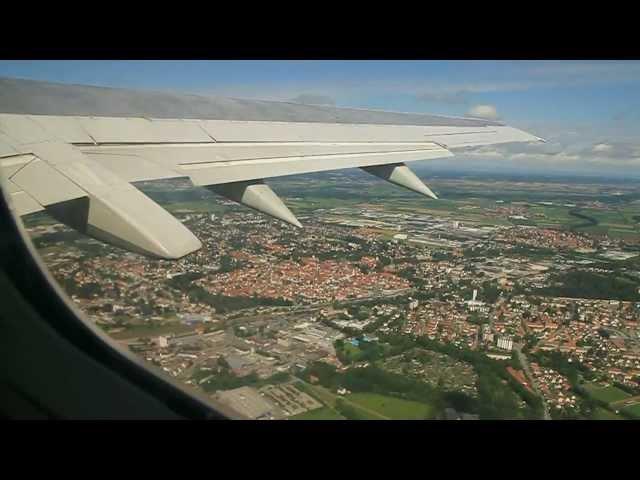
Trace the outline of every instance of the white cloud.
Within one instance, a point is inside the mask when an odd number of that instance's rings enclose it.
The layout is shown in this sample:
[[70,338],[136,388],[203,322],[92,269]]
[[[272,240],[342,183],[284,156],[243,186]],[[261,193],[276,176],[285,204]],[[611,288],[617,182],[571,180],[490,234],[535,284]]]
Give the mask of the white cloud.
[[613,146],[605,143],[601,143],[593,146],[592,149],[593,152],[609,153],[613,150]]
[[575,142],[571,135],[560,136],[555,140],[548,143],[516,143],[463,149],[458,153],[460,157],[477,163],[488,162],[493,165],[503,165],[504,167],[519,168],[544,169],[549,172],[556,171],[593,171],[612,173],[626,171],[631,171],[635,172],[640,164],[640,143],[622,142],[609,139],[596,143],[583,141]]
[[469,109],[466,115],[468,116],[487,119],[490,120],[495,120],[499,118],[496,108],[492,105],[475,105]]

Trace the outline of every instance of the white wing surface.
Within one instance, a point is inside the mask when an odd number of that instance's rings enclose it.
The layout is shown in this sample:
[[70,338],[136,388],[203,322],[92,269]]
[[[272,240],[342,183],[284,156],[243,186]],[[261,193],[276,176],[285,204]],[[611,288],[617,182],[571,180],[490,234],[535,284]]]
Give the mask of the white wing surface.
[[202,244],[184,225],[129,183],[138,181],[187,177],[196,185],[204,186],[221,195],[299,227],[300,223],[263,180],[272,177],[357,167],[386,180],[432,198],[437,198],[404,163],[452,156],[451,150],[461,147],[512,142],[533,142],[541,139],[500,123],[485,120],[301,105],[279,102],[262,102],[56,84],[0,78],[0,164],[13,205],[19,216],[44,210],[75,229],[99,239],[136,252],[163,258],[179,258],[200,248]]

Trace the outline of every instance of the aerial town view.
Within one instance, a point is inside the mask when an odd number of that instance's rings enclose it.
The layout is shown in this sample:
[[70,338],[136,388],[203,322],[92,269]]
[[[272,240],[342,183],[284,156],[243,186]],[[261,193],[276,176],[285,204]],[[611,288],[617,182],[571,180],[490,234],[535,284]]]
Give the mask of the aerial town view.
[[432,200],[398,188],[355,169],[269,180],[304,226],[299,229],[246,208],[180,179],[142,183],[136,186],[180,220],[204,243],[202,249],[176,261],[158,260],[116,248],[77,233],[42,212],[24,217],[25,226],[50,272],[88,319],[155,369],[237,413],[238,418],[291,420],[388,419],[595,419],[618,420],[640,418],[640,188],[637,182],[586,178],[517,178],[507,175],[437,174],[428,183],[440,199]]

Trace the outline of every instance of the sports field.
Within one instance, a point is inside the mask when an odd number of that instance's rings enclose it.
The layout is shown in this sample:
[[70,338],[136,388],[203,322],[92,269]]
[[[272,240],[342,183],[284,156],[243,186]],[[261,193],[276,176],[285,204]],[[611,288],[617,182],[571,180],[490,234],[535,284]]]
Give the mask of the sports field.
[[372,393],[355,393],[344,397],[349,401],[390,419],[396,419],[417,420],[431,418],[434,416],[434,409],[428,404]]
[[640,403],[637,403],[633,405],[628,407],[623,408],[622,411],[623,412],[637,419],[640,419]]
[[610,411],[603,408],[596,408],[593,413],[591,419],[596,420],[625,420],[622,417]]

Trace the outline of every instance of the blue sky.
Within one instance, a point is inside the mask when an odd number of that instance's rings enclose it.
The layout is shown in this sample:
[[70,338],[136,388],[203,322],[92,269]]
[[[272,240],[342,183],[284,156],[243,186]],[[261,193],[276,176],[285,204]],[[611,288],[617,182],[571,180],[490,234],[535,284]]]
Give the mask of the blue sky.
[[537,170],[615,173],[640,176],[640,62],[634,61],[142,61],[0,61],[0,76],[16,77],[60,82],[187,92],[203,94],[331,104],[376,109],[461,115],[472,113],[498,117],[511,125],[525,129],[550,141],[544,146],[510,146],[475,149],[460,156],[461,164],[487,165],[491,168],[527,168]]

